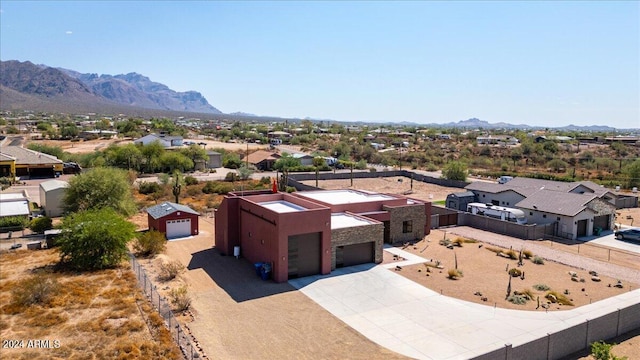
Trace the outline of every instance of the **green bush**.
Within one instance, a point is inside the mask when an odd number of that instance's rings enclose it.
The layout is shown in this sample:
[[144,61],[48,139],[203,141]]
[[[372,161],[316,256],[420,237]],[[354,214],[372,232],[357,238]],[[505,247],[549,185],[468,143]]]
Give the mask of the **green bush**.
[[533,288],[538,291],[546,291],[550,289],[550,287],[548,285],[544,284],[536,284],[532,286],[534,287]]
[[29,227],[33,232],[39,233],[43,233],[43,232],[52,228],[52,219],[48,217],[39,217],[31,220]]
[[133,244],[133,248],[137,255],[142,256],[154,256],[162,252],[166,249],[166,239],[164,234],[155,230],[151,230],[141,234],[135,239]]
[[195,197],[203,192],[197,187],[188,187],[186,191],[187,195],[192,196],[190,197]]
[[271,184],[271,178],[266,176],[262,176],[259,182],[259,183],[263,185],[266,185]]
[[535,264],[542,265],[544,264],[544,259],[537,255],[532,258],[532,262]]
[[146,195],[158,192],[161,190],[161,185],[155,182],[144,182],[144,181],[139,183],[138,188],[139,193]]
[[9,228],[16,228],[20,230],[22,230],[28,226],[29,224],[29,220],[27,217],[21,216],[10,216],[6,217],[0,218],[0,228],[6,227]]
[[512,295],[507,298],[507,301],[517,305],[524,305],[526,304],[528,300],[526,296],[524,295]]
[[231,182],[239,180],[239,176],[234,172],[228,172],[225,177],[225,181],[227,181]]
[[184,181],[187,186],[194,185],[198,184],[198,180],[194,177],[189,175],[184,178]]
[[178,288],[172,289],[170,293],[170,297],[171,303],[175,306],[174,311],[179,311],[177,312],[184,311],[189,309],[191,303],[191,299],[188,295],[187,286],[183,286]]
[[207,181],[205,185],[202,190],[203,193],[208,194],[214,194],[214,193],[223,195],[228,193],[232,191],[233,189],[232,185],[224,182],[212,181]]
[[616,356],[611,353],[612,347],[616,344],[609,344],[603,341],[596,341],[591,344],[591,355],[597,360],[626,360],[628,357],[623,357],[621,358]]

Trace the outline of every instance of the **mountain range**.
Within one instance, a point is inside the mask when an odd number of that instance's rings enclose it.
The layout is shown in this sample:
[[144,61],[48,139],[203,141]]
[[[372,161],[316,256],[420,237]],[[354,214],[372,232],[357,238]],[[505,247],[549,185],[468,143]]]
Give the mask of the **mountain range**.
[[84,74],[73,70],[37,65],[30,62],[2,61],[0,65],[0,91],[3,107],[16,108],[16,105],[24,105],[31,104],[32,107],[50,109],[46,104],[54,103],[73,109],[93,106],[98,108],[111,107],[131,107],[144,109],[189,112],[208,114],[223,114],[213,106],[197,91],[177,92],[163,84],[151,81],[148,77],[135,73],[111,75]]
[[[24,62],[11,60],[0,62],[0,108],[7,110],[23,110],[61,112],[94,112],[107,114],[120,113],[147,117],[156,116],[178,117],[187,112],[202,118],[229,119],[252,121],[279,121],[288,120],[293,122],[302,121],[300,118],[287,119],[274,116],[262,116],[241,112],[224,114],[213,106],[197,91],[178,92],[161,83],[151,81],[148,77],[134,72],[126,74],[113,75],[88,73],[81,73],[73,70],[36,65],[28,61]],[[442,128],[493,129],[539,129],[545,127],[523,124],[493,123],[475,118],[456,122],[421,124],[410,122],[392,123],[339,121],[345,124],[393,125]],[[571,131],[616,132],[615,128],[606,125],[584,126],[570,125],[553,129]],[[337,122],[337,120],[304,118],[312,121]]]

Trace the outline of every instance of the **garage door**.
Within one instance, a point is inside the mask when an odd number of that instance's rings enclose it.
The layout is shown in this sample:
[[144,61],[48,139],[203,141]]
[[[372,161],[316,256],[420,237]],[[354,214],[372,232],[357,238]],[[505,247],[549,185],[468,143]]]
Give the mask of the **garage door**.
[[321,260],[320,237],[320,233],[311,233],[301,235],[289,236],[288,241],[288,277],[291,278],[302,277],[321,273]]
[[336,267],[351,266],[361,264],[374,262],[374,242],[370,242],[366,243],[356,244],[351,245],[341,246],[336,249]]
[[168,239],[182,237],[186,237],[191,235],[191,219],[182,219],[178,220],[166,220],[166,235]]
[[609,230],[610,228],[610,223],[609,218],[610,220],[610,215],[605,215],[601,216],[598,216],[594,217],[594,229],[599,228],[603,230]]

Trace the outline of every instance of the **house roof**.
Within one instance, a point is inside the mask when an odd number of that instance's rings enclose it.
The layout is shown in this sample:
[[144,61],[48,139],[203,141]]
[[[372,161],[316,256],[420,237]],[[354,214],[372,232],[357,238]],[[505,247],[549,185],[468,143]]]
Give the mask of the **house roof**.
[[5,146],[0,149],[0,153],[16,158],[16,164],[62,164],[63,162],[57,158],[57,157],[17,146]]
[[25,215],[30,215],[29,202],[26,200],[18,200],[16,201],[3,201],[0,207],[0,217],[12,216]]
[[45,192],[61,188],[65,188],[69,186],[69,185],[66,181],[56,180],[50,180],[41,183],[40,186]]
[[209,150],[207,151],[207,155],[221,155],[220,153],[215,151]]
[[466,191],[464,192],[452,193],[448,195],[450,196],[459,198],[470,197],[475,197],[475,194],[471,191]]
[[481,182],[479,181],[473,182],[466,186],[465,189],[473,191],[481,191],[495,194],[504,192],[509,191],[513,191],[525,197],[537,191],[538,190],[534,188],[524,187],[514,187],[506,185],[514,180],[510,180],[507,184],[501,184],[490,182]]
[[7,154],[0,153],[0,161],[15,161],[16,159],[16,158]]
[[591,201],[598,198],[597,195],[589,194],[564,193],[551,190],[541,190],[514,205],[520,208],[555,214],[567,216],[574,216],[586,209],[586,205]]
[[257,151],[252,153],[248,155],[246,161],[247,161],[252,164],[257,164],[265,160],[277,160],[280,156],[277,154],[263,150],[259,150]]
[[152,218],[157,219],[164,217],[175,212],[182,212],[196,215],[200,215],[199,213],[187,206],[170,202],[164,202],[164,203],[148,208],[147,207],[147,212]]

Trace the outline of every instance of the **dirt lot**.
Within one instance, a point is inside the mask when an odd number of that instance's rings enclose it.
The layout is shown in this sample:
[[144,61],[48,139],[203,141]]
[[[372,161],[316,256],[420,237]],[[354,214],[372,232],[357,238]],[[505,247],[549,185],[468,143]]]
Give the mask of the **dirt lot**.
[[[64,151],[75,154],[87,153],[102,150],[112,144],[125,144],[133,142],[133,139],[127,138],[129,139],[98,139],[94,140],[73,142],[64,140],[31,140],[28,142],[35,142],[48,145],[61,147]],[[226,143],[212,140],[202,139],[191,139],[185,138],[184,141],[190,141],[198,143],[203,142],[207,144],[206,149],[221,148],[232,151],[239,150],[246,150],[248,145],[249,150],[251,151],[268,148],[268,146],[262,144]]]
[[[177,259],[189,269],[174,283],[158,283],[158,288],[165,291],[182,283],[187,283],[193,300],[192,307],[193,318],[187,316],[182,318],[200,343],[209,357],[228,359],[278,358],[324,359],[374,359],[378,358],[398,359],[402,357],[368,340],[289,285],[260,280],[256,275],[253,265],[242,259],[220,255],[213,247],[213,219],[201,219],[200,235],[189,239],[168,242],[167,252],[169,258]],[[158,271],[159,261],[166,261],[168,257],[152,260],[142,260],[142,264],[152,272]]]
[[[431,201],[445,200],[448,194],[455,192],[460,192],[464,189],[446,187],[417,181],[413,181],[413,190],[410,179],[403,177],[390,177],[386,178],[375,178],[353,179],[353,187],[351,187],[351,179],[330,180],[318,181],[319,188],[331,190],[334,189],[348,189],[348,188],[372,191],[383,193],[398,194],[405,194],[407,196],[422,200]],[[307,185],[315,186],[315,180],[301,182]]]
[[[135,276],[126,261],[121,268],[84,273],[57,271],[54,266],[60,259],[56,249],[51,250],[29,251],[25,250],[0,254],[0,305],[0,338],[4,342],[0,351],[2,359],[83,359],[87,358],[104,359],[129,358],[160,359],[181,359],[180,350],[173,344],[161,317],[153,309],[136,285]],[[54,288],[49,299],[29,305],[17,300],[15,294],[45,294],[44,288]],[[33,285],[32,279],[44,276],[59,285],[53,286]]]

